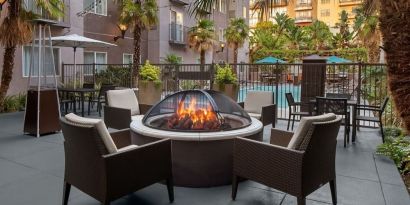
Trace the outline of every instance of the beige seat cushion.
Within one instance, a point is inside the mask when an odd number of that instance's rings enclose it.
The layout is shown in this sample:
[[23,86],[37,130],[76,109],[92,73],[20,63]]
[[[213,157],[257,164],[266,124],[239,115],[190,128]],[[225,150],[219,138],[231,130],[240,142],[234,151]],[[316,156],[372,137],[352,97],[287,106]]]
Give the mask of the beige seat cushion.
[[110,134],[107,129],[105,124],[103,120],[97,119],[86,118],[78,116],[72,113],[65,115],[65,119],[70,122],[75,124],[82,125],[94,126],[97,130],[98,133],[102,139],[103,142],[106,148],[109,153],[114,153],[118,152],[118,150]]
[[137,146],[139,145],[128,145],[128,146],[118,149],[118,152],[125,151],[135,148],[139,147]]
[[311,127],[313,122],[324,122],[331,121],[336,119],[336,115],[332,113],[328,113],[323,115],[307,117],[302,117],[302,118],[288,145],[288,148],[291,149],[300,150],[300,147],[304,139],[308,133]]
[[140,113],[138,100],[133,89],[124,89],[122,90],[111,90],[107,91],[107,97],[108,105],[112,107],[114,107],[126,109],[130,109],[131,111],[131,115],[139,115]]
[[261,114],[257,113],[248,113],[250,117],[252,117],[259,120],[261,119]]
[[244,110],[248,112],[249,113],[256,113],[261,114],[262,112],[262,107],[274,104],[273,100],[274,96],[274,93],[270,91],[248,91],[245,99],[244,106]]

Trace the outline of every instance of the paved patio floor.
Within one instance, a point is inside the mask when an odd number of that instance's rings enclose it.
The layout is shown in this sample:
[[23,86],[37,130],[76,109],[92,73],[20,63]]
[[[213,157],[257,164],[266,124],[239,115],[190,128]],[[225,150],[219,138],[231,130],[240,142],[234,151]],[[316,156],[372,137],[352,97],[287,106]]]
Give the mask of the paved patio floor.
[[[52,205],[61,204],[62,188],[64,168],[64,155],[62,134],[47,135],[37,139],[30,136],[22,135],[23,119],[24,113],[0,114],[0,205]],[[410,205],[410,199],[399,174],[391,160],[374,154],[376,146],[382,142],[377,130],[371,129],[362,129],[358,134],[358,138],[355,144],[349,144],[347,148],[343,148],[342,131],[338,140],[336,163],[338,204],[355,205]],[[259,205],[279,205],[296,204],[296,198],[254,182],[246,181],[239,184],[238,200],[232,201],[230,197],[231,186],[225,186],[199,189],[178,187],[175,188],[175,205],[242,205],[246,204]],[[116,205],[137,204],[144,205],[159,204],[169,204],[165,186],[161,184],[155,184],[111,203]],[[331,199],[329,186],[327,185],[308,196],[308,204],[322,205],[331,203]],[[98,202],[80,191],[74,188],[71,193],[69,204],[88,205],[98,205]],[[270,128],[266,127],[264,138],[267,142]],[[279,121],[278,127],[285,128],[285,121]]]

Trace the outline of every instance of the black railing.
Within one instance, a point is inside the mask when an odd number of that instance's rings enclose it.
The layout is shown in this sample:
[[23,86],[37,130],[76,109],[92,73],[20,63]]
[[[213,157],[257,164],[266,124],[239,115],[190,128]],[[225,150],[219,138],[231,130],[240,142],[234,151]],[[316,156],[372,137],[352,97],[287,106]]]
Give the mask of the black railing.
[[[278,109],[278,118],[286,119],[288,116],[288,105],[285,97],[285,93],[292,93],[297,101],[316,98],[312,93],[321,93],[319,95],[323,95],[326,93],[339,93],[348,94],[360,104],[380,105],[385,97],[388,96],[387,86],[386,68],[386,64],[368,64],[360,63],[338,64],[312,64],[289,63],[285,64],[244,64],[230,65],[236,68],[239,87],[238,101],[244,101],[247,91],[252,90],[271,91],[275,93],[275,99]],[[111,83],[121,87],[133,87],[135,84],[132,77],[132,65],[88,64],[72,65],[64,64],[62,71],[62,83],[67,86],[72,86],[76,83],[79,87],[82,83]],[[162,72],[163,97],[178,91],[190,89],[208,89],[212,88],[214,82],[215,68],[215,64],[198,65],[200,64],[183,64],[179,65],[165,64],[157,64],[160,68]],[[383,117],[386,125],[397,124],[394,109],[390,103]],[[313,67],[317,67],[323,69],[323,74],[315,72],[308,72],[307,70]],[[365,123],[364,126],[379,126],[374,123]],[[376,113],[368,112],[363,114],[371,116]],[[75,75],[77,80],[73,80]]]

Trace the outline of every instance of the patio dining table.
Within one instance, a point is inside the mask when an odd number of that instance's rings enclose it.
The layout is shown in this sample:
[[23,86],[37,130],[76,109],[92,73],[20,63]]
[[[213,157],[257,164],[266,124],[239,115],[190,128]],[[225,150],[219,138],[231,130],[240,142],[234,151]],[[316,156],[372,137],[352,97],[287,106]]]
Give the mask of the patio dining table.
[[58,91],[67,94],[72,93],[76,93],[80,95],[81,107],[81,114],[84,118],[84,108],[85,94],[88,93],[94,93],[98,91],[97,89],[91,88],[58,88]]
[[[355,142],[356,136],[356,113],[358,102],[357,100],[349,99],[347,101],[347,105],[351,107],[352,107],[352,142]],[[313,110],[312,107],[313,106],[316,104],[316,99],[311,99],[309,102],[310,106],[309,107],[309,113],[313,113],[312,110]],[[350,122],[349,125],[350,127]]]

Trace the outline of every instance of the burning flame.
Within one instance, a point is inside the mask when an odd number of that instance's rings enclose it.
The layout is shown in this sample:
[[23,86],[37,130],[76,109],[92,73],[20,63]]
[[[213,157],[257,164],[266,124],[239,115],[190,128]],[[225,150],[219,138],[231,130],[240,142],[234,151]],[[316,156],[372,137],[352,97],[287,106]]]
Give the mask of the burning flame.
[[168,128],[185,129],[196,129],[194,130],[203,129],[208,130],[219,129],[220,123],[216,114],[209,103],[206,108],[202,108],[198,107],[196,98],[192,98],[189,103],[188,107],[185,107],[185,102],[181,101],[178,106],[176,114],[170,117],[168,121]]

